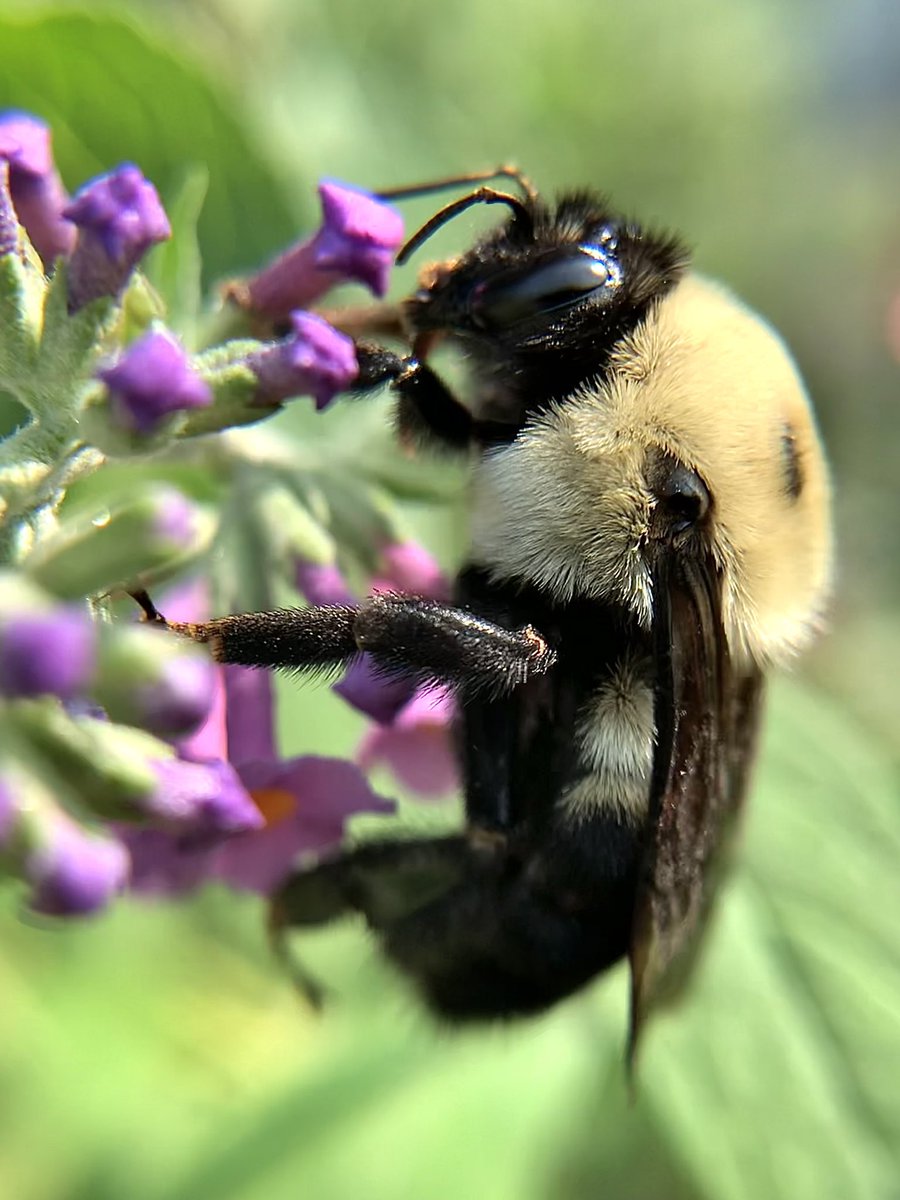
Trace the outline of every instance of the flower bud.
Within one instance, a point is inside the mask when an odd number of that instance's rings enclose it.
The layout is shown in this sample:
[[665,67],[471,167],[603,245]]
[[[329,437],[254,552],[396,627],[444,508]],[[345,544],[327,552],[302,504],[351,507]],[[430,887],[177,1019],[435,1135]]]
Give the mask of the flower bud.
[[189,829],[199,834],[229,835],[261,828],[266,822],[245,789],[233,767],[224,761],[190,762],[175,758],[157,760],[153,765],[157,780],[156,790],[145,800],[147,814],[171,826]]
[[283,319],[293,310],[306,307],[338,283],[353,280],[363,283],[378,297],[385,295],[395,254],[403,239],[403,218],[391,207],[371,194],[333,181],[324,181],[318,186],[323,215],[322,227],[314,236],[293,246],[245,284],[234,289],[232,295],[241,305],[273,320]]
[[113,897],[125,888],[129,873],[129,858],[125,847],[116,839],[88,832],[60,813],[53,825],[47,843],[32,854],[25,865],[25,874],[34,888],[29,906],[36,912],[56,916],[87,915],[105,907]]
[[158,736],[169,738],[183,738],[194,732],[208,717],[213,697],[215,668],[205,653],[188,642],[170,637],[149,626],[106,625],[102,630],[96,683],[91,691],[112,721],[138,726]]
[[295,565],[295,587],[310,605],[352,605],[356,602],[342,574],[335,563],[322,564],[302,559],[298,559]]
[[151,330],[129,346],[115,364],[96,373],[106,386],[113,422],[128,431],[147,435],[154,432],[171,413],[210,405],[212,398],[211,390],[192,367],[190,358],[173,337],[163,330]]
[[58,706],[34,701],[18,703],[8,716],[12,732],[29,745],[35,760],[49,762],[71,791],[78,805],[99,820],[151,824],[203,836],[255,829],[263,822],[231,765],[221,761],[195,762],[176,757],[171,747],[139,729],[85,716],[73,717]]
[[31,697],[46,694],[68,699],[84,693],[94,676],[96,667],[96,627],[87,612],[76,609],[58,608],[50,611],[0,615],[0,693],[13,698]]
[[373,590],[395,590],[406,594],[444,601],[450,598],[449,581],[429,551],[414,541],[390,543],[381,550],[377,580],[373,584]]
[[30,577],[62,598],[74,598],[103,592],[137,582],[146,582],[178,569],[208,545],[214,526],[213,518],[173,488],[159,486],[149,488],[130,502],[88,518],[76,518],[64,522],[56,532],[39,543],[23,564]]
[[118,297],[136,266],[151,246],[170,237],[171,228],[155,188],[134,164],[124,164],[84,185],[64,210],[64,216],[78,226],[79,233],[69,266],[68,283],[70,312],[75,312],[102,296]]
[[339,392],[346,389],[359,374],[354,342],[316,314],[300,311],[291,312],[292,335],[248,356],[247,364],[256,376],[259,386],[257,401],[265,405],[273,405],[291,397],[308,394],[314,396],[317,410],[325,409]]
[[74,225],[62,215],[67,196],[53,161],[50,132],[46,124],[31,114],[10,110],[0,114],[0,158],[8,163],[9,194],[19,223],[24,227],[32,243],[48,270],[57,256],[70,254],[75,241],[76,231]]
[[126,883],[129,867],[127,853],[116,840],[81,827],[58,804],[53,790],[39,775],[19,762],[6,757],[0,769],[0,854],[7,869],[31,885],[30,907],[36,911],[53,915],[81,915],[101,909]]

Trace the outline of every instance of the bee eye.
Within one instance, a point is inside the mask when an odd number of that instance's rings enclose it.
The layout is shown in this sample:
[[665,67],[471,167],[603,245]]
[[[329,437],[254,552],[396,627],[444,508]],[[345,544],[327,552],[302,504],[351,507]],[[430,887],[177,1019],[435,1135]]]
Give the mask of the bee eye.
[[702,521],[711,507],[712,501],[708,488],[696,472],[680,464],[675,464],[667,474],[657,492],[658,499],[668,518],[670,534],[677,534],[685,532]]
[[615,290],[621,284],[622,274],[620,265],[606,247],[591,245],[560,253],[512,279],[507,278],[475,288],[470,300],[469,313],[476,325],[486,329],[505,328],[532,317],[569,307],[598,292]]

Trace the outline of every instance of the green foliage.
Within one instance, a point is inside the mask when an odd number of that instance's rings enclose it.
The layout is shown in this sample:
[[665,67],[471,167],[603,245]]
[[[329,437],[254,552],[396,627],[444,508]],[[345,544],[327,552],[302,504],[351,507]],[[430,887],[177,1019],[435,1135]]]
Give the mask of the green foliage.
[[[861,665],[839,622],[817,670],[840,699],[828,702],[796,682],[775,688],[764,755],[739,861],[698,980],[683,1005],[652,1027],[643,1050],[636,1104],[629,1105],[621,1063],[626,997],[621,973],[537,1023],[461,1035],[432,1030],[354,929],[318,934],[297,946],[335,992],[324,1018],[308,1014],[266,956],[258,903],[212,892],[185,906],[124,905],[100,921],[58,931],[24,924],[10,903],[2,914],[0,984],[0,1185],[5,1196],[52,1200],[243,1200],[445,1198],[608,1200],[886,1200],[896,1193],[900,966],[897,930],[900,811],[895,763],[848,713],[864,706],[844,680],[860,680],[886,729],[895,728],[896,688],[875,638]],[[889,603],[898,560],[887,456],[873,453],[871,428],[892,429],[880,319],[861,297],[897,285],[875,266],[897,208],[883,156],[836,145],[842,114],[818,93],[839,6],[828,2],[806,16],[777,3],[606,6],[571,0],[560,7],[465,4],[460,6],[260,3],[154,4],[107,12],[24,12],[0,19],[0,103],[36,110],[54,126],[58,158],[69,187],[128,156],[162,186],[177,235],[151,265],[152,282],[185,320],[199,321],[199,251],[209,278],[240,270],[289,240],[300,223],[286,186],[322,169],[375,185],[516,156],[545,181],[602,180],[628,205],[684,225],[703,245],[702,264],[726,273],[786,326],[816,384],[838,462],[842,520],[853,536],[843,594],[860,624]],[[333,454],[337,435],[371,441],[366,480],[410,501],[403,518],[420,525],[426,501],[457,496],[457,475],[396,458],[382,432],[384,413],[315,416],[297,406],[268,429],[286,455]],[[318,686],[280,686],[284,750],[346,752],[361,725]],[[187,464],[146,462],[83,481],[72,505],[88,507],[118,480],[166,479],[202,501],[210,484]],[[302,498],[347,532],[354,526],[348,490]],[[445,560],[458,550],[458,515],[425,516]],[[891,102],[872,100],[871,129],[885,128]],[[449,817],[406,807],[408,826]]]
[[284,175],[261,155],[235,105],[224,95],[222,87],[182,54],[185,47],[173,46],[110,14],[64,11],[3,19],[3,71],[0,75],[0,106],[27,109],[47,120],[54,132],[54,149],[64,180],[70,189],[125,159],[136,162],[156,184],[166,202],[180,194],[182,203],[192,203],[184,191],[185,172],[204,164],[211,184],[200,224],[200,244],[209,281],[227,272],[252,266],[294,235],[297,216],[285,199]]
[[[264,955],[257,903],[209,893],[184,911],[130,904],[98,923],[52,935],[23,928],[7,913],[2,934],[9,951],[2,969],[5,1096],[16,1095],[15,1113],[2,1113],[24,1195],[68,1196],[73,1178],[103,1179],[111,1197],[126,1191],[137,1200],[287,1200],[302,1191],[349,1200],[362,1188],[374,1200],[402,1195],[521,1197],[679,1197],[715,1200],[871,1200],[888,1195],[897,1170],[896,1006],[900,961],[891,927],[897,907],[896,861],[900,822],[893,768],[838,712],[796,686],[780,686],[774,696],[769,747],[749,815],[742,860],[722,907],[696,989],[650,1031],[639,1071],[637,1104],[630,1106],[621,1062],[625,1004],[622,973],[542,1020],[510,1028],[450,1035],[432,1030],[354,930],[301,937],[297,948],[334,990],[325,1016],[310,1015]],[[51,1165],[38,1152],[51,1120],[60,1149]],[[316,698],[295,694],[291,717],[300,726]]]

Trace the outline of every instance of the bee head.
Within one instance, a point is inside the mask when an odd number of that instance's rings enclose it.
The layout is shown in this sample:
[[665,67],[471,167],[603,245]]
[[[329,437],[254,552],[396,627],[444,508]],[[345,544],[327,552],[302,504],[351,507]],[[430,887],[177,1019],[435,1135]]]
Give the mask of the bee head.
[[662,557],[676,568],[701,562],[716,576],[728,649],[736,656],[765,663],[801,646],[816,628],[828,588],[830,561],[825,467],[808,401],[789,354],[771,329],[721,288],[690,274],[652,304],[645,318],[611,348],[605,373],[533,416],[510,444],[487,452],[477,472],[474,532],[475,558],[500,577],[524,579],[545,589],[563,602],[580,595],[621,604],[647,628],[653,620],[653,576]]

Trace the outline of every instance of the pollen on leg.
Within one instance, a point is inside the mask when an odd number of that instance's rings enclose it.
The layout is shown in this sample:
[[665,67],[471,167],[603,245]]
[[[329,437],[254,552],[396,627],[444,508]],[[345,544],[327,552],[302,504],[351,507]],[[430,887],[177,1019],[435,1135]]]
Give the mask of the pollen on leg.
[[553,654],[547,642],[537,631],[532,625],[528,625],[522,631],[522,635],[534,648],[533,657],[540,659]]

